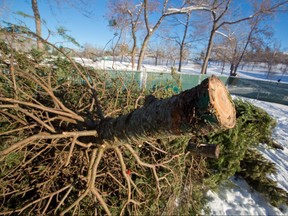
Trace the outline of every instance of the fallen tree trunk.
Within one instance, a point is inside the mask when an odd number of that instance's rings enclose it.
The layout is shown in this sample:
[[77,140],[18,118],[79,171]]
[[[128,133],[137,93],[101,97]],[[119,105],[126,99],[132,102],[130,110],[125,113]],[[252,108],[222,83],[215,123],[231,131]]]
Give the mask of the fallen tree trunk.
[[97,130],[100,140],[112,141],[119,140],[133,141],[146,140],[150,137],[157,138],[167,137],[172,135],[191,134],[197,135],[210,133],[220,129],[234,128],[236,120],[235,107],[225,86],[216,76],[212,76],[204,80],[201,84],[189,90],[184,91],[177,95],[165,99],[159,100],[152,96],[148,97],[144,106],[128,114],[112,119],[105,119],[101,121],[97,128]]

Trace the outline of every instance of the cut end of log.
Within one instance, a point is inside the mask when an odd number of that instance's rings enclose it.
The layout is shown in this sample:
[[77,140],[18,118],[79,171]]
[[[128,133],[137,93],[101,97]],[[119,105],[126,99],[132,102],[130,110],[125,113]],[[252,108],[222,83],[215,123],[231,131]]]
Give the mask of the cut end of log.
[[210,102],[215,112],[216,117],[222,127],[229,129],[234,127],[236,123],[236,110],[229,93],[227,89],[223,83],[220,79],[213,75],[209,78],[209,94]]

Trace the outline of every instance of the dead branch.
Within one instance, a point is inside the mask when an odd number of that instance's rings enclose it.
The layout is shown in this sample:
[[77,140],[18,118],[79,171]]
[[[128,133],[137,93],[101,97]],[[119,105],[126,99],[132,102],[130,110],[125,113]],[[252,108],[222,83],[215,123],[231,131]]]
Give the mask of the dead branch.
[[[38,105],[30,102],[26,102],[10,98],[2,98],[1,96],[0,101],[16,104],[23,105],[37,109],[60,115],[61,116],[68,117],[82,122],[84,121],[83,117],[79,116],[80,115],[68,113],[61,110],[48,107]],[[0,109],[2,106],[3,105],[0,105]]]
[[37,140],[48,140],[60,138],[80,137],[85,136],[97,136],[97,131],[93,130],[91,131],[82,131],[68,132],[64,132],[60,134],[56,134],[40,133],[29,137],[12,145],[9,147],[1,151],[0,152],[0,156],[2,157],[0,160],[0,161],[4,159],[3,156],[4,156],[14,151],[24,147],[30,143]]
[[19,209],[14,210],[10,211],[0,212],[0,215],[4,215],[11,214],[19,212],[20,213],[24,211],[24,210],[37,203],[48,198],[50,199],[52,197],[71,187],[71,184],[68,185],[54,192],[44,196],[36,200],[35,200],[30,203]]

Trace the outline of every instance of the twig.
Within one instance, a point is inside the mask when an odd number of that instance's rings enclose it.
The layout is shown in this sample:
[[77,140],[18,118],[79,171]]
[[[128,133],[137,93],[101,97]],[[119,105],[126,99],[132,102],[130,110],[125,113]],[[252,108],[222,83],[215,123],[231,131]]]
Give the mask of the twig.
[[98,149],[98,153],[94,163],[92,167],[91,174],[91,178],[89,183],[89,187],[93,195],[96,197],[100,204],[104,209],[107,215],[111,215],[111,213],[107,205],[98,191],[95,187],[96,173],[97,175],[98,166],[99,164],[101,159],[102,159],[105,148],[101,147]]
[[60,110],[48,107],[37,105],[33,103],[29,102],[26,102],[10,98],[4,98],[0,97],[0,101],[12,103],[16,104],[20,104],[35,108],[41,110],[49,112],[60,115],[75,119],[76,120],[83,122],[84,122],[84,118],[78,115],[65,112],[64,112]]
[[[10,117],[11,118],[15,120],[23,125],[26,125],[27,123],[14,115],[11,114],[2,110],[0,110],[1,113],[5,115]],[[14,109],[16,106],[16,105],[12,105]]]
[[124,185],[112,174],[109,172],[103,175],[108,175],[114,179],[123,189],[126,189]]
[[76,144],[84,148],[89,148],[94,145],[92,144],[94,143],[90,143],[92,142],[86,144],[86,143],[81,142],[77,140],[76,139],[75,144]]
[[159,178],[157,174],[156,169],[157,164],[151,164],[141,161],[140,157],[139,156],[129,144],[124,144],[124,145],[131,153],[134,157],[138,163],[138,164],[142,166],[151,168],[153,172],[154,177],[156,181],[156,185],[159,193],[158,197],[159,197],[161,193],[161,189],[159,183]]
[[64,166],[65,166],[65,167],[69,165],[71,157],[72,157],[73,152],[75,145],[75,143],[78,137],[76,136],[74,136],[70,147],[69,153],[67,159],[67,160]]
[[91,179],[91,173],[93,165],[94,162],[96,158],[96,154],[98,149],[94,149],[92,152],[91,158],[89,164],[88,172],[87,177],[87,187],[84,192],[84,193],[79,196],[74,202],[60,213],[60,215],[64,215],[68,212],[74,207],[79,204],[80,201],[87,196],[90,190],[89,186]]
[[54,213],[55,215],[57,211],[64,202],[65,200],[68,196],[72,190],[73,188],[73,187],[72,185],[63,197],[59,203],[54,211]]
[[35,73],[28,73],[24,71],[21,71],[21,73],[19,73],[19,75],[26,79],[28,78],[32,80],[36,83],[40,85],[52,99],[55,104],[58,105],[59,105],[60,108],[68,113],[72,114],[73,115],[78,115],[75,113],[71,110],[66,107],[54,94],[51,88],[48,88],[50,87],[45,85],[47,84],[43,81],[42,81],[41,77],[40,77]]
[[22,208],[10,211],[0,212],[0,215],[4,215],[11,214],[18,212],[20,213],[32,205],[37,203],[47,198],[53,197],[55,195],[61,193],[61,192],[66,190],[67,188],[71,187],[71,184],[68,185],[54,192],[40,198],[31,202],[23,207]]
[[149,141],[145,141],[145,143],[149,145],[153,148],[160,152],[164,153],[165,154],[169,154],[167,152],[155,146],[151,143]]
[[89,192],[89,189],[87,188],[84,193],[80,195],[76,201],[75,201],[68,207],[63,211],[59,214],[61,215],[64,215],[68,212],[75,206],[84,198],[86,197]]
[[15,107],[15,110],[18,110],[23,113],[27,116],[31,117],[33,119],[41,125],[50,131],[50,132],[55,133],[56,131],[56,130],[48,125],[39,118],[35,116],[35,115],[31,113],[26,110],[19,107]]
[[[84,136],[97,136],[97,132],[96,130],[92,130],[90,131],[82,131],[68,132],[64,132],[61,134],[57,134],[41,133],[31,136],[14,144],[11,146],[1,151],[0,152],[0,156],[5,156],[6,155],[17,149],[22,148],[32,142],[39,139],[39,140],[44,139],[48,139],[65,138],[77,136],[79,137]],[[0,160],[1,161],[5,158],[3,157]]]

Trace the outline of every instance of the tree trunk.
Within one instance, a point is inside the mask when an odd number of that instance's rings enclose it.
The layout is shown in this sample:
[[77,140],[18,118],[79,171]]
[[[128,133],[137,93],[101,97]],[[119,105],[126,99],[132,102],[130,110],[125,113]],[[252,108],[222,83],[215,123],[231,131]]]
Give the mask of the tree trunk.
[[233,73],[234,74],[236,75],[237,73],[238,68],[240,63],[241,63],[245,53],[249,44],[251,40],[252,35],[254,28],[254,26],[251,31],[250,31],[246,42],[244,47],[238,60],[235,65],[235,67]]
[[104,119],[99,125],[97,129],[101,143],[103,140],[110,141],[120,140],[129,141],[143,141],[152,138],[162,138],[174,135],[189,134],[207,134],[220,129],[234,128],[236,119],[235,113],[235,108],[227,90],[224,84],[216,77],[213,76],[206,79],[199,85],[189,90],[183,92],[170,98],[159,100],[152,96],[148,97],[143,107],[134,111],[129,114],[112,119]]
[[135,28],[133,23],[132,25],[132,32],[133,44],[132,49],[131,56],[132,70],[134,70],[135,64],[135,57],[137,45],[136,30],[136,26]]
[[[40,37],[42,36],[41,21],[40,12],[39,14],[38,4],[37,0],[32,0],[32,8],[34,15],[35,22],[36,28],[36,34]],[[40,51],[41,50],[43,49],[43,45],[42,41],[38,38],[37,39],[37,47]]]
[[182,67],[183,55],[185,43],[186,38],[189,24],[190,14],[188,13],[186,18],[186,22],[183,36],[182,41],[180,45],[180,55],[179,62],[178,71],[181,72]]
[[138,60],[137,70],[140,71],[142,67],[142,64],[144,57],[148,42],[150,38],[150,34],[147,34],[143,42],[140,52]]
[[213,25],[210,35],[208,44],[205,57],[201,71],[201,74],[206,74],[207,72],[208,63],[211,53],[213,45],[213,40],[216,30],[216,24],[214,21]]

